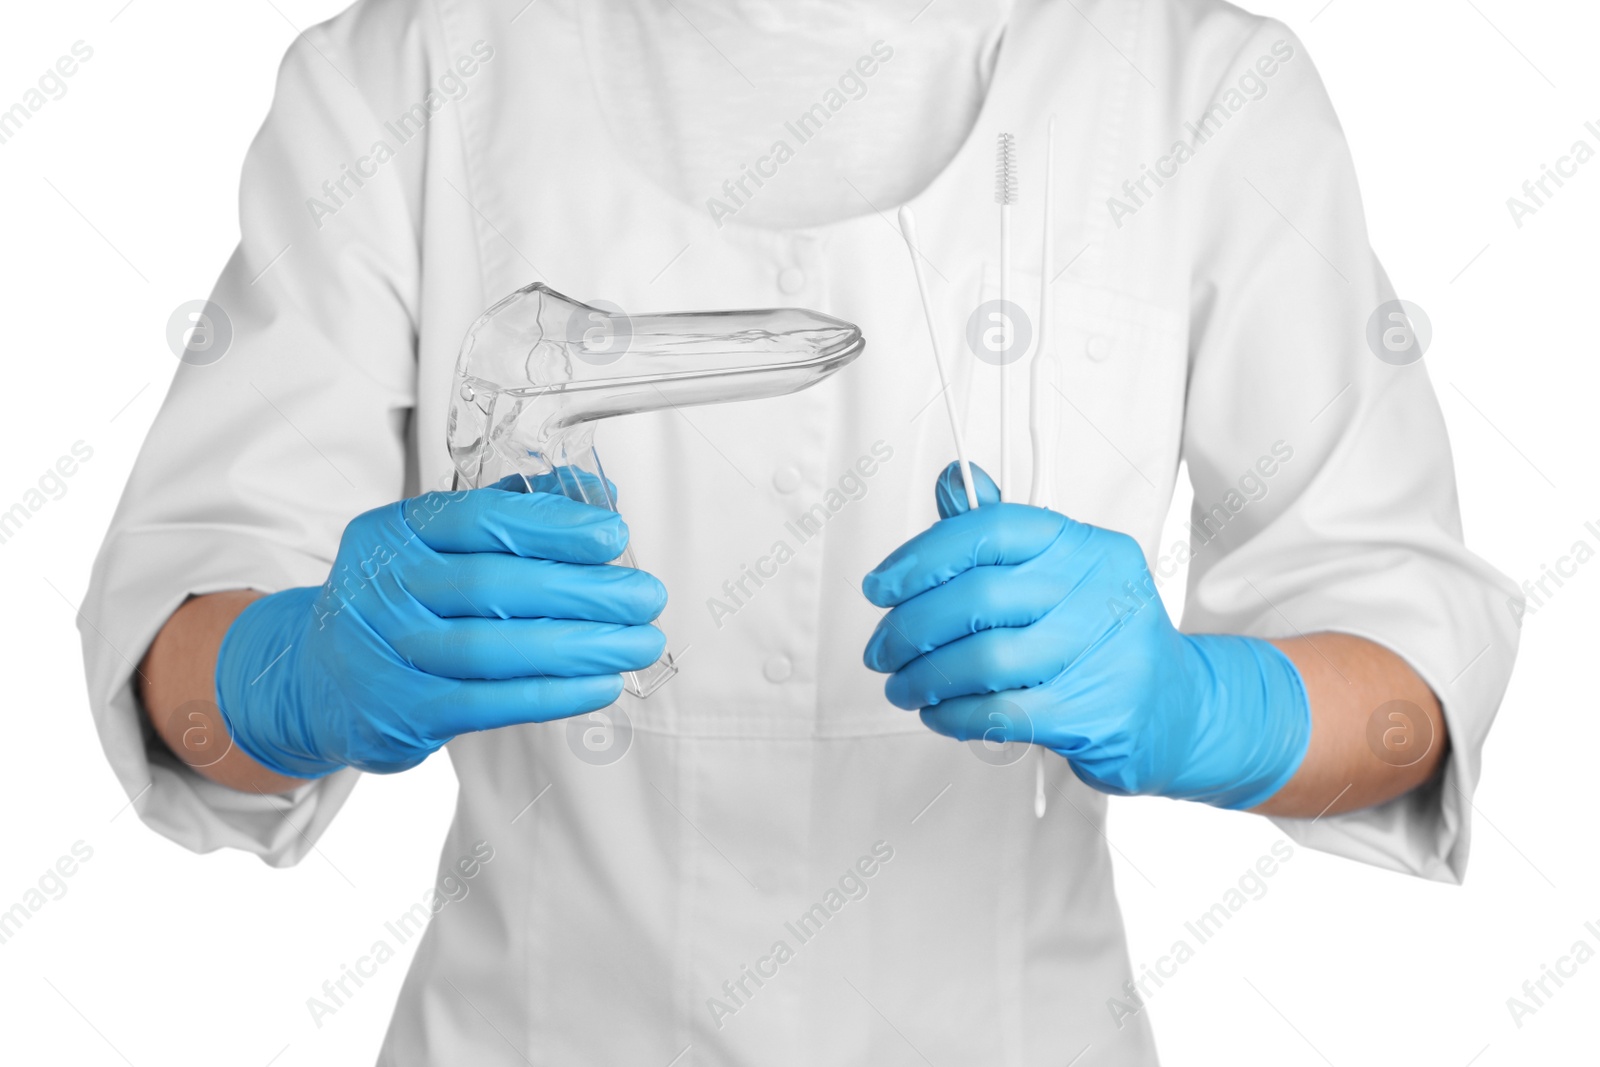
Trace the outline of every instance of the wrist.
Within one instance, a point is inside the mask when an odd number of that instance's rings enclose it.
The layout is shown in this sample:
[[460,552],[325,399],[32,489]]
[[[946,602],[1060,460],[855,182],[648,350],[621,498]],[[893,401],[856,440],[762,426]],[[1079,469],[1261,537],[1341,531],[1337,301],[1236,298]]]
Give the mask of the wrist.
[[1311,728],[1309,699],[1297,667],[1268,640],[1234,635],[1183,635],[1197,696],[1195,740],[1190,758],[1168,794],[1231,809],[1249,809],[1267,801],[1295,775],[1309,747]]
[[237,616],[224,635],[214,669],[216,702],[235,745],[266,769],[290,778],[315,779],[341,768],[342,764],[318,755],[300,688],[299,654],[320,588],[302,587],[280,591],[254,601]]

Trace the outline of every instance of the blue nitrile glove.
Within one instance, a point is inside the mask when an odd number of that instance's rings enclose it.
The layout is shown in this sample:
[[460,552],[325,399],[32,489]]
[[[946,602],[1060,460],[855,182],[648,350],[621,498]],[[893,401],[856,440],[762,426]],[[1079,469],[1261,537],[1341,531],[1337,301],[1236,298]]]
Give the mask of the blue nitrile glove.
[[658,580],[644,571],[607,564],[625,548],[629,532],[618,514],[546,492],[557,487],[550,475],[527,488],[519,477],[492,488],[423,495],[361,514],[347,526],[325,585],[284,590],[255,601],[238,616],[225,635],[216,664],[216,698],[236,744],[260,763],[281,774],[314,779],[347,765],[380,773],[413,767],[457,734],[576,715],[606,707],[621,694],[620,672],[647,668],[663,651],[665,637],[650,623],[666,605],[666,591]]
[[1180,634],[1170,622],[1137,543],[1125,535],[1075,521],[1050,510],[1000,501],[993,481],[974,465],[980,508],[968,512],[958,466],[952,464],[941,476],[935,493],[942,520],[903,545],[866,576],[862,587],[869,601],[892,610],[880,621],[864,652],[867,667],[890,675],[885,691],[892,704],[920,711],[926,726],[955,738],[1040,743],[1066,758],[1083,781],[1106,793],[1164,795],[1233,808],[1252,808],[1276,793],[1296,772],[1311,740],[1310,708],[1299,673],[1289,659],[1267,641],[1248,637]]

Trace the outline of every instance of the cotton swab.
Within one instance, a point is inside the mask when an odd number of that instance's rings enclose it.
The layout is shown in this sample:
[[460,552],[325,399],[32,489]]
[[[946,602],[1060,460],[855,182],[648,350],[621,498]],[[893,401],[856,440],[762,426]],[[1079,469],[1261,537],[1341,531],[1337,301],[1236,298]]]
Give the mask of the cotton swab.
[[1055,118],[1052,114],[1047,126],[1043,191],[1043,221],[1041,286],[1038,319],[1038,335],[1029,373],[1029,424],[1032,449],[1032,465],[1029,504],[1040,507],[1048,507],[1049,457],[1044,436],[1044,397],[1047,375],[1051,369],[1046,361],[1053,358],[1051,334],[1052,321],[1050,292],[1053,273],[1054,248],[1053,209],[1053,146]]
[[[1047,507],[1048,453],[1044,438],[1043,398],[1048,359],[1053,358],[1051,343],[1051,306],[1050,291],[1053,274],[1054,248],[1053,219],[1053,150],[1055,118],[1052,114],[1047,125],[1044,179],[1042,187],[1043,205],[1043,225],[1038,335],[1029,371],[1029,425],[1032,454],[1029,505]],[[1040,747],[1036,766],[1034,812],[1037,819],[1042,819],[1047,811],[1044,770],[1045,749]]]
[[914,213],[908,204],[899,208],[898,216],[901,232],[909,252],[916,282],[929,333],[931,350],[955,444],[955,448],[969,508],[976,511],[978,504],[973,477],[964,446],[960,426],[939,348],[937,328],[920,263]]
[[1015,139],[1011,133],[1000,132],[997,145],[995,202],[1000,206],[1001,238],[1000,261],[1000,296],[1004,350],[1000,353],[999,376],[1000,398],[1000,486],[1002,499],[1010,499],[1011,471],[1009,366],[1012,346],[1015,340],[1014,325],[1011,321],[1009,298],[1010,280],[1010,208],[1017,198],[1017,173]]
[[1046,750],[1043,746],[1036,746],[1038,750],[1038,761],[1036,765],[1036,773],[1034,807],[1035,818],[1042,819],[1046,812],[1046,800],[1044,770],[1044,762]]

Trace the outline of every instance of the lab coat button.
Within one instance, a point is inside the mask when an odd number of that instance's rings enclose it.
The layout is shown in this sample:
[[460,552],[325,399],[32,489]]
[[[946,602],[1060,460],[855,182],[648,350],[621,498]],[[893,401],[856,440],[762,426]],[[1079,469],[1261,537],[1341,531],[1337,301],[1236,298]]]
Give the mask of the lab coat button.
[[779,492],[785,494],[793,493],[800,487],[802,480],[800,471],[792,465],[784,465],[775,472],[772,479],[774,488]]
[[778,275],[778,286],[783,293],[792,295],[798,293],[804,288],[806,281],[806,276],[800,268],[791,266],[783,269]]
[[787,656],[779,654],[768,658],[763,667],[764,678],[775,684],[786,680],[792,675],[792,663]]
[[1089,337],[1086,347],[1087,355],[1092,361],[1101,362],[1105,360],[1111,355],[1113,348],[1111,338],[1099,334]]

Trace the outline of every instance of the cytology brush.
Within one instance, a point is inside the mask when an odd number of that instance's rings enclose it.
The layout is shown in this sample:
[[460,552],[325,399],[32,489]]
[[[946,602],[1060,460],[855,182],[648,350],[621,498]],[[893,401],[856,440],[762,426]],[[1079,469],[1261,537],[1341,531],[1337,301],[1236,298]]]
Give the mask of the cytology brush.
[[1009,364],[1015,336],[1009,301],[1010,279],[1010,235],[1011,207],[1017,200],[1018,188],[1015,138],[1010,133],[1000,132],[997,143],[995,200],[1000,208],[1000,266],[999,291],[1001,307],[1003,348],[999,355],[1000,417],[1000,486],[1002,499],[1011,499],[1010,395],[1009,386]]
[[962,438],[960,425],[938,345],[938,332],[920,263],[914,215],[909,205],[902,205],[898,214],[901,231],[911,257],[915,278],[929,333],[931,351],[952,432],[958,461],[969,508],[975,511],[978,506],[975,485]]
[[1052,340],[1051,287],[1054,270],[1053,189],[1053,145],[1055,118],[1052,114],[1047,126],[1043,194],[1043,224],[1040,295],[1038,318],[1038,335],[1029,371],[1029,428],[1032,456],[1029,504],[1040,507],[1048,507],[1049,455],[1046,445],[1043,407],[1046,388],[1052,383],[1052,368],[1046,361],[1053,359]]

